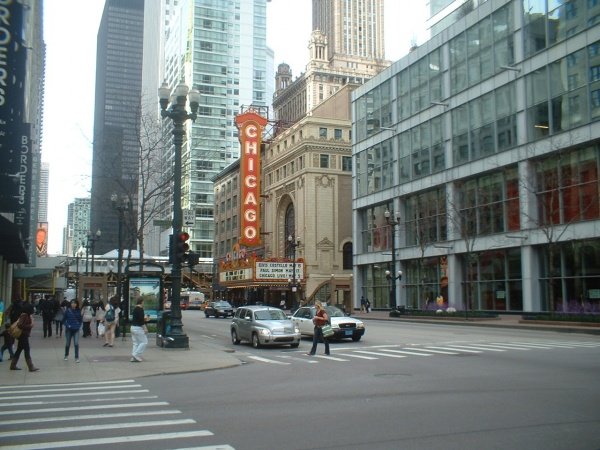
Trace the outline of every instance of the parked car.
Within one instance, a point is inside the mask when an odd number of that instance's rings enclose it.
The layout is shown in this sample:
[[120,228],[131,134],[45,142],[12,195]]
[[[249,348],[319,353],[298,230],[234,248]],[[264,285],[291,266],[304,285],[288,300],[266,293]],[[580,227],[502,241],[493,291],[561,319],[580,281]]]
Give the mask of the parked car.
[[[335,333],[332,339],[343,339],[350,338],[354,341],[359,341],[365,333],[364,323],[362,321],[349,316],[339,308],[334,306],[324,306],[326,312],[330,319],[331,326]],[[291,318],[300,331],[302,335],[313,337],[314,331],[313,316],[314,318],[317,309],[313,306],[304,306],[295,311]]]
[[214,302],[210,302],[204,309],[204,313],[206,317],[214,316],[215,318],[222,317],[226,318],[227,317],[234,317],[234,310],[232,306],[229,302],[225,301],[216,301]]
[[231,326],[231,338],[234,345],[238,344],[242,341],[247,341],[251,343],[254,348],[269,345],[283,345],[288,344],[293,348],[298,348],[301,338],[301,334],[299,330],[288,316],[281,309],[267,306],[254,305],[238,308],[233,318]]

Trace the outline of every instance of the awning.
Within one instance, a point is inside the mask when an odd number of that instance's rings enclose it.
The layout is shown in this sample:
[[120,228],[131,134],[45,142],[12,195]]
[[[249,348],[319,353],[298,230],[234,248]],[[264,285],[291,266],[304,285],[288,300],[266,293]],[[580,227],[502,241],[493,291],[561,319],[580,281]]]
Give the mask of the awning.
[[14,223],[5,217],[0,215],[0,254],[7,262],[15,264],[25,264],[29,263],[24,243],[18,226]]

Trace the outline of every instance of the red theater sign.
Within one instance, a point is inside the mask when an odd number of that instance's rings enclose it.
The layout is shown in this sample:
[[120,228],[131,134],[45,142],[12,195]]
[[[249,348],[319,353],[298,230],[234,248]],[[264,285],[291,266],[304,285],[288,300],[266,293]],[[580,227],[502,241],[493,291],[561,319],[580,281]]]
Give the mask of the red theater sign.
[[242,212],[241,219],[241,235],[239,241],[239,245],[251,246],[260,245],[260,165],[260,148],[262,140],[262,131],[268,120],[252,110],[248,110],[244,113],[236,116],[235,121],[239,131],[239,139],[242,147],[240,160],[241,176],[242,180],[241,185]]

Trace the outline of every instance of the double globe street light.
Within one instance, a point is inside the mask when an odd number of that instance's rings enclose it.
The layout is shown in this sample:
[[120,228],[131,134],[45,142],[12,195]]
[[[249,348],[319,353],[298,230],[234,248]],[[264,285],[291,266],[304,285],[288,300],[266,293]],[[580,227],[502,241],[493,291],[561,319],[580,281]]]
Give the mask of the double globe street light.
[[387,223],[391,228],[392,260],[391,267],[392,265],[392,271],[386,269],[386,278],[392,283],[390,295],[390,306],[394,311],[397,307],[396,298],[396,280],[402,280],[402,273],[399,269],[396,276],[396,251],[395,240],[396,228],[400,223],[400,215],[397,211],[393,216],[387,208],[384,214]]
[[[161,109],[161,117],[172,119],[173,125],[174,167],[173,198],[173,215],[172,230],[173,236],[178,236],[182,231],[183,214],[181,204],[181,178],[182,148],[186,132],[183,124],[190,119],[195,122],[199,106],[200,92],[194,89],[190,91],[187,85],[181,81],[172,92],[166,82],[158,89],[159,101]],[[183,331],[181,308],[181,291],[182,261],[177,258],[173,258],[171,273],[172,284],[171,307],[171,329],[168,341],[168,348],[189,348],[189,338]],[[191,112],[186,111],[186,105],[189,96],[189,104]]]

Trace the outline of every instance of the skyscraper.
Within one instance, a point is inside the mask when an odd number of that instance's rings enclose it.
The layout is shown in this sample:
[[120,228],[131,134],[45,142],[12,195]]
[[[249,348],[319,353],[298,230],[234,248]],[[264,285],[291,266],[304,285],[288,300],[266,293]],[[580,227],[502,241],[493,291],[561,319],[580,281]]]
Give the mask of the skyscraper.
[[[111,195],[126,196],[135,208],[137,201],[139,154],[140,150],[138,137],[142,78],[144,15],[144,0],[107,0],[98,32],[96,74],[96,90],[95,103],[90,233],[100,229],[103,237],[96,244],[95,250],[99,255],[117,247],[118,237],[118,217],[111,204]],[[131,242],[135,234],[131,227],[126,227],[130,238],[125,237],[124,242]]]
[[356,0],[351,2],[344,0],[313,0],[313,9],[312,13],[313,29],[322,31],[328,38],[328,53],[331,58],[336,57],[367,58],[385,60],[384,41],[384,29],[383,6],[384,0]]
[[[213,177],[239,156],[238,131],[234,124],[234,118],[242,105],[268,106],[272,95],[267,90],[267,61],[268,55],[266,43],[266,0],[184,0],[172,8],[166,33],[164,81],[172,88],[182,80],[189,86],[199,90],[201,95],[198,117],[194,124],[187,122],[187,140],[182,151],[182,208],[193,210],[196,217],[196,227],[187,229],[191,235],[191,248],[203,258],[212,258],[213,234]],[[162,253],[166,254],[166,242],[171,229],[165,226],[162,231]],[[166,152],[164,165],[168,172],[172,170],[172,152]],[[162,219],[170,219],[172,206],[168,201]],[[166,129],[170,130],[172,123],[165,122]]]
[[283,124],[297,122],[322,102],[347,84],[362,84],[389,66],[391,62],[385,60],[384,41],[383,0],[355,0],[351,2],[340,0],[313,0],[313,29],[309,43],[309,62],[304,73],[292,82],[292,74],[288,64],[279,64],[276,76],[275,96],[273,100],[274,116]]

